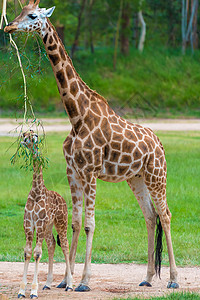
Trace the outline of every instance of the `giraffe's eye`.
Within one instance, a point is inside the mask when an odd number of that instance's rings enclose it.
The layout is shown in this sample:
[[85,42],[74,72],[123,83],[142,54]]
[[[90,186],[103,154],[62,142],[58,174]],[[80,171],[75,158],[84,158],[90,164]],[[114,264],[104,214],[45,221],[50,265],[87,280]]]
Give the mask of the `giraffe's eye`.
[[38,17],[37,16],[36,14],[35,14],[30,14],[27,16],[33,20]]

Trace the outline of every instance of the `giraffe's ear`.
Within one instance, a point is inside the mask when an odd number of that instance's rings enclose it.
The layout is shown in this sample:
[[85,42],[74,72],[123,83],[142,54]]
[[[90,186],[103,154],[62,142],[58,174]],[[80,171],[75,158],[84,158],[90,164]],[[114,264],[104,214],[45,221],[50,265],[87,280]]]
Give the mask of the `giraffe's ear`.
[[55,6],[54,6],[50,8],[45,10],[45,12],[43,13],[45,17],[48,17],[49,18],[52,14],[55,8]]

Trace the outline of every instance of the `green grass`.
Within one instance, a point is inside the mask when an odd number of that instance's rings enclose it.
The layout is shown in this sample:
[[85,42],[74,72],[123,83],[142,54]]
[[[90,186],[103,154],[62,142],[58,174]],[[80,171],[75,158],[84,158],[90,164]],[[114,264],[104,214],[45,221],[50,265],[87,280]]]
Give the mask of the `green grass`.
[[[200,200],[199,196],[200,152],[200,133],[174,133],[162,133],[158,134],[165,148],[168,168],[167,193],[169,207],[172,214],[172,236],[175,256],[177,264],[181,266],[188,265],[200,265]],[[144,219],[138,204],[126,182],[115,184],[98,181],[97,186],[96,209],[96,227],[94,236],[92,262],[105,263],[133,262],[142,263],[147,263],[147,233]],[[28,193],[31,187],[32,174],[19,169],[17,165],[11,166],[9,160],[15,150],[15,146],[6,151],[15,138],[0,137],[0,157],[1,175],[0,212],[0,260],[23,261],[23,249],[25,245],[25,237],[23,229],[23,213]],[[62,143],[67,135],[61,134],[48,134],[47,139],[48,153],[44,153],[50,158],[50,164],[48,170],[44,171],[44,177],[47,188],[59,192],[66,200],[69,211],[69,223],[68,238],[70,243],[72,234],[71,223],[72,208],[71,199],[66,173],[66,163],[62,151]],[[84,230],[82,228],[77,251],[77,262],[83,262],[85,255],[85,244],[86,240]],[[63,261],[63,255],[60,248],[56,246],[55,261]],[[168,264],[168,259],[166,243],[164,240],[163,264]],[[46,244],[43,243],[43,261],[47,261],[47,253]]]
[[[166,296],[156,297],[146,298],[144,299],[148,300],[198,300],[200,299],[200,295],[198,294],[186,292],[182,293],[174,292]],[[140,298],[136,297],[137,298],[125,298],[128,300],[139,300],[144,298]],[[119,300],[124,298],[114,298],[114,300]]]
[[[183,116],[200,117],[200,87],[198,83],[200,78],[199,71],[200,56],[197,50],[193,56],[189,54],[182,56],[179,50],[172,50],[162,47],[154,49],[145,48],[144,53],[140,54],[137,50],[132,49],[129,56],[125,57],[119,54],[117,64],[117,70],[113,71],[113,48],[105,48],[97,49],[93,55],[82,50],[77,52],[73,61],[77,71],[87,84],[108,99],[111,106],[114,107],[128,106],[132,110],[126,110],[122,113],[130,113],[139,116],[156,116],[162,117]],[[28,95],[37,111],[42,112],[50,112],[63,110],[52,69],[42,45],[42,53],[40,71],[38,73],[38,65],[39,61],[37,51],[33,52],[28,51],[22,56],[22,60],[26,75],[28,91]],[[11,111],[22,110],[23,102],[23,87],[21,75],[16,56],[14,50],[6,49],[0,52],[0,106],[3,111]],[[37,49],[30,37],[29,44],[29,48]]]

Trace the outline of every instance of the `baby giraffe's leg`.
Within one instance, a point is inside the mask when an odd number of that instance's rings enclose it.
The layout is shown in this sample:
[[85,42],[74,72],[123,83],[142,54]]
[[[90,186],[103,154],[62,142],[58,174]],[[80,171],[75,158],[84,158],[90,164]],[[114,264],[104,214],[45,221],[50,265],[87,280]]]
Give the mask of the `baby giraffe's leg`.
[[42,254],[42,244],[44,237],[44,231],[41,230],[39,233],[37,228],[36,233],[36,246],[34,250],[35,267],[34,276],[32,284],[30,298],[34,299],[32,298],[38,297],[38,272],[39,262],[41,258]]
[[30,231],[26,230],[26,228],[25,227],[26,239],[26,245],[24,251],[24,257],[25,259],[24,268],[22,281],[20,285],[20,289],[18,294],[18,298],[23,298],[25,297],[25,293],[27,282],[27,275],[28,267],[32,254],[32,244],[34,231],[32,229],[32,232],[29,227],[29,229]]
[[44,287],[43,286],[43,290],[52,288],[51,287],[51,286],[53,279],[53,259],[55,250],[56,242],[52,232],[53,224],[53,223],[46,229],[45,236],[45,240],[47,244],[48,250],[48,255],[49,259],[48,266],[48,274],[46,283]]
[[66,291],[73,291],[72,282],[72,277],[69,259],[69,246],[67,238],[67,211],[63,217],[65,218],[65,221],[61,224],[60,224],[57,222],[55,222],[55,226],[58,234],[59,235],[60,245],[61,247],[65,258],[66,266],[65,274],[64,279],[57,287],[60,288],[65,288]]
[[64,278],[64,282],[66,282],[66,291],[73,291],[72,282],[72,278],[70,266],[69,259],[69,246],[66,234],[66,231],[65,233],[61,232],[63,233],[59,233],[59,237],[62,250],[65,258],[66,266],[65,274]]

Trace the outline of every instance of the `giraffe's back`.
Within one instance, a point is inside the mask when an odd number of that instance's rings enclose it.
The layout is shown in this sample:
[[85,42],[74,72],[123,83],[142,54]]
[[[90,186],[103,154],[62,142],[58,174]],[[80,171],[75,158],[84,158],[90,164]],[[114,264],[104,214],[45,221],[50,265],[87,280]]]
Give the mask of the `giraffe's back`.
[[[160,166],[160,159],[162,156],[161,163],[165,163],[165,156],[164,149],[158,137],[154,134],[152,130],[143,126],[127,121],[120,117],[116,115],[111,116],[109,121],[111,129],[110,139],[109,143],[105,147],[104,156],[102,168],[99,178],[106,181],[117,182],[123,181],[134,176],[138,174],[142,174],[149,164],[156,164]],[[108,133],[102,126],[102,131],[104,135],[108,135]]]
[[65,227],[67,224],[68,211],[66,202],[63,197],[56,192],[50,191],[44,186],[41,190],[36,193],[35,189],[31,189],[27,201],[25,208],[24,221],[25,223],[30,222],[31,228],[39,228],[45,226],[50,226],[53,222],[57,224],[63,223]]
[[73,128],[70,134],[64,142],[63,147],[64,153],[67,163],[70,163],[83,178],[88,173],[95,173],[99,179],[112,182],[118,182],[126,180],[136,175],[141,173],[146,169],[148,164],[159,164],[160,157],[162,156],[161,163],[165,163],[165,158],[164,149],[160,141],[151,129],[130,122],[120,117],[103,101],[93,101],[90,108],[87,113],[83,123],[80,123],[80,127]]

